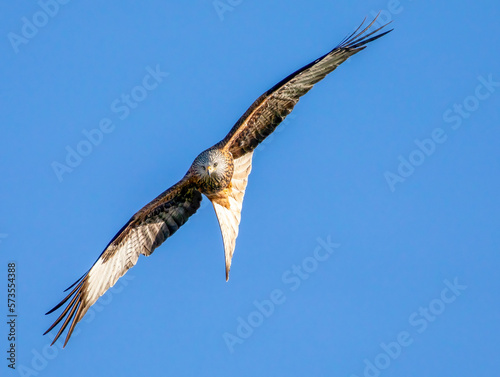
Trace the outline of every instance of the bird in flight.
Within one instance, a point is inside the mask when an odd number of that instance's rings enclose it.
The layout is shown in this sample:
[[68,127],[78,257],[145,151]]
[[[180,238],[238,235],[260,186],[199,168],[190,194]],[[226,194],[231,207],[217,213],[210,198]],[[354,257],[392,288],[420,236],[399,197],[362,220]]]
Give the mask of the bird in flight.
[[55,343],[70,323],[64,344],[66,345],[76,325],[83,317],[91,306],[131,268],[137,263],[140,254],[148,256],[168,238],[173,234],[199,209],[203,194],[212,202],[221,230],[225,255],[225,269],[227,282],[239,227],[243,200],[252,164],[253,151],[284,119],[292,110],[301,97],[309,91],[313,86],[350,57],[365,48],[366,44],[379,38],[391,31],[378,32],[387,25],[370,32],[376,18],[364,28],[365,21],[350,35],[331,51],[291,74],[260,96],[241,117],[223,140],[198,155],[183,178],[137,212],[120,230],[109,243],[93,265],[85,274],[65,291],[71,290],[63,300],[46,314],[50,314],[69,301],[62,313],[44,334],[45,335],[61,322],[63,322],[51,345]]

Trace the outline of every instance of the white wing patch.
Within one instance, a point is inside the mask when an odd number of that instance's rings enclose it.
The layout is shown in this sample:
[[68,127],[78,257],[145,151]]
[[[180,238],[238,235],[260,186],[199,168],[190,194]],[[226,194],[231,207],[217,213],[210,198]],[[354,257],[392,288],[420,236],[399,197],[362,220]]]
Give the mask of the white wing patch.
[[176,213],[184,216],[185,211],[183,207],[172,208],[172,213],[159,213],[157,216],[147,220],[142,224],[130,229],[130,232],[124,241],[118,246],[110,245],[109,248],[113,249],[113,256],[107,260],[100,258],[90,270],[87,279],[88,281],[86,295],[86,303],[88,307],[97,301],[97,299],[116,283],[118,279],[137,263],[140,254],[147,256],[151,255],[155,248],[159,246],[169,235],[175,233],[181,224],[177,222],[186,220],[175,220],[174,217]]
[[[114,256],[105,262],[103,258],[99,258],[89,272],[88,277],[86,303],[89,308],[100,296],[116,283],[118,279],[126,273],[128,269],[132,267],[136,264],[141,253],[141,243],[139,240],[144,237],[144,230],[131,229],[130,235],[124,243],[117,247]],[[82,316],[86,313],[81,313]]]
[[229,209],[212,201],[219,223],[223,239],[225,254],[226,276],[226,281],[228,280],[231,263],[235,247],[235,242],[238,234],[243,200],[248,180],[248,175],[251,173],[253,152],[244,155],[239,158],[234,160],[234,171],[231,183],[231,191],[228,197],[230,207]]

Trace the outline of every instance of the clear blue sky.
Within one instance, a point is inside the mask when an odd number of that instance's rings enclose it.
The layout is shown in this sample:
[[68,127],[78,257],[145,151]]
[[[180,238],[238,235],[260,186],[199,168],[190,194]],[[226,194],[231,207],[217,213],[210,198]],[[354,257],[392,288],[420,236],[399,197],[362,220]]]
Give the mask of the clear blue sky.
[[[498,24],[500,5],[497,1],[424,2],[420,1],[218,1],[177,2],[56,3],[45,0],[38,2],[6,2],[1,4],[0,48],[1,138],[0,295],[2,322],[0,375],[33,376],[380,376],[491,376],[498,371],[499,256],[500,58]],[[222,240],[215,215],[208,203],[149,258],[141,257],[138,264],[88,313],[65,349],[47,347],[51,337],[41,335],[56,317],[43,315],[64,296],[62,291],[89,268],[110,239],[137,210],[182,177],[198,153],[221,139],[254,99],[285,76],[324,53],[380,9],[396,29],[348,61],[304,96],[284,125],[255,154],[229,283],[225,283]],[[17,264],[17,371],[7,368],[7,262]]]

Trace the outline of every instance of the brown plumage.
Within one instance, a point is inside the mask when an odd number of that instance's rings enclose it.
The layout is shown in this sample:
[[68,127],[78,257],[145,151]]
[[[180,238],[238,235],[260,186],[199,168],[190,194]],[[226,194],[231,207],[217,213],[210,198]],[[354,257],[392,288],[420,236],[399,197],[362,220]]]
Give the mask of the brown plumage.
[[238,234],[243,199],[252,165],[253,150],[269,135],[292,110],[301,96],[308,92],[314,84],[321,80],[348,58],[365,48],[366,44],[386,34],[391,30],[377,34],[384,26],[372,32],[368,32],[374,21],[360,31],[363,24],[333,50],[290,75],[259,97],[236,123],[225,138],[217,144],[198,155],[182,180],[167,190],[137,212],[115,236],[106,247],[89,271],[70,287],[71,291],[59,304],[47,313],[51,313],[69,301],[68,305],[45,334],[62,322],[61,326],[52,344],[59,338],[64,330],[70,325],[64,345],[66,345],[76,325],[83,317],[89,308],[130,268],[136,264],[140,254],[148,256],[168,238],[176,232],[200,206],[203,193],[211,200],[220,225],[225,250],[226,280],[228,279],[236,238]]

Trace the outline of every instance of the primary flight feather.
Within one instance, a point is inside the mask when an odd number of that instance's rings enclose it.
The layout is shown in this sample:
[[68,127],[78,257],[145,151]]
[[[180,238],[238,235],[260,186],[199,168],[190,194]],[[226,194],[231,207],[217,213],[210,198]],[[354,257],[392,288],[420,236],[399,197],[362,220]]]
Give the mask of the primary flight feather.
[[385,25],[371,32],[369,30],[377,18],[364,28],[363,24],[331,51],[288,76],[259,97],[236,123],[224,139],[198,155],[183,178],[136,213],[111,240],[90,270],[69,288],[70,292],[59,304],[46,314],[52,313],[69,301],[62,313],[44,334],[49,333],[56,325],[63,322],[52,343],[56,342],[65,329],[69,326],[64,345],[66,345],[76,325],[80,321],[91,306],[130,268],[136,264],[140,254],[148,256],[168,238],[176,232],[200,206],[203,194],[211,201],[217,216],[222,234],[225,254],[226,280],[228,280],[230,267],[240,223],[242,204],[252,164],[253,151],[283,120],[292,110],[299,99],[317,83],[351,56],[365,48],[366,44],[381,37],[392,30],[378,33]]

